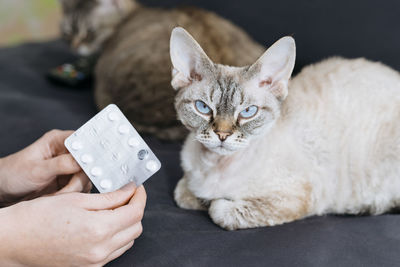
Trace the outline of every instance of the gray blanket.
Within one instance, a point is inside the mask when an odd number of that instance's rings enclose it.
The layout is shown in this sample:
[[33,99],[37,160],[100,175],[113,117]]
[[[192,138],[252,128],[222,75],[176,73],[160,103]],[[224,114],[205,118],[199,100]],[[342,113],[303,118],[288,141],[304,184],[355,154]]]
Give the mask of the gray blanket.
[[[173,190],[182,173],[179,160],[180,143],[163,143],[151,137],[144,138],[163,163],[163,168],[144,184],[148,193],[148,202],[143,222],[144,231],[133,247],[118,259],[110,263],[109,266],[310,266],[400,266],[400,216],[393,214],[378,216],[335,216],[313,217],[280,226],[230,232],[224,230],[213,224],[206,212],[182,210],[176,207],[172,195]],[[45,43],[27,44],[13,48],[0,48],[0,157],[21,149],[35,140],[50,129],[76,129],[96,113],[91,89],[73,90],[51,85],[43,76],[49,68],[73,59],[67,48],[59,41]],[[329,54],[336,53],[352,56],[367,55],[371,58],[383,60],[398,68],[400,60],[397,52],[399,35],[392,36],[390,30],[395,13],[398,27],[399,18],[397,14],[398,8],[388,8],[384,17],[380,8],[373,5],[374,1],[352,1],[348,6],[336,7],[336,11],[348,10],[336,21],[345,34],[341,40],[333,39],[333,43],[325,38],[330,32],[322,29],[321,22],[327,30],[334,28],[334,13],[330,13],[330,5],[317,18],[321,23],[313,23],[313,18],[294,11],[321,9],[317,1],[292,1],[298,5],[291,14],[298,21],[291,21],[299,30],[294,37],[307,38],[299,32],[305,27],[315,25],[315,37],[324,36],[319,42],[325,45],[325,50],[319,50],[304,39],[299,44],[299,66]],[[279,14],[284,15],[284,4],[278,5],[277,9],[261,12],[263,7],[252,7],[258,18],[248,15],[238,16],[246,13],[233,13],[239,2],[233,0],[231,5],[218,9],[226,15],[233,14],[232,18],[248,26],[249,32],[258,33],[257,40],[271,42],[283,33],[294,32],[272,31],[272,35],[267,34],[274,25],[262,20],[270,15],[274,17],[270,22],[279,23]],[[371,41],[367,46],[359,46],[353,39],[353,50],[358,49],[355,53],[343,46],[350,46],[347,37],[353,33],[361,33],[360,42]],[[369,15],[361,15],[361,21],[351,15],[367,4]],[[369,31],[361,31],[357,26],[363,25],[368,18]],[[212,7],[218,5],[217,1],[205,1],[204,5]],[[369,24],[381,18],[381,28]],[[378,47],[384,48],[380,55],[377,51]],[[400,7],[397,1],[387,1]],[[341,33],[336,27],[335,35]],[[390,41],[383,45],[382,40]],[[352,24],[346,28],[347,21]],[[381,37],[374,39],[373,34]],[[256,26],[252,28],[245,23]],[[263,32],[259,27],[265,27]],[[308,28],[310,37],[312,31]]]

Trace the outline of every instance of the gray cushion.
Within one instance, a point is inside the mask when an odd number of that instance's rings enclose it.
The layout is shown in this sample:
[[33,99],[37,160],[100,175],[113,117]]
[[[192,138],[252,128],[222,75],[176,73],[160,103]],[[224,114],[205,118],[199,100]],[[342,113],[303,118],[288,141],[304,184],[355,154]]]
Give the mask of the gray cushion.
[[[163,163],[163,169],[144,184],[148,193],[148,202],[143,222],[144,232],[132,249],[108,266],[315,266],[398,266],[400,262],[400,216],[393,214],[378,216],[332,216],[314,217],[280,226],[230,232],[221,229],[212,223],[206,212],[181,210],[174,204],[172,193],[176,183],[182,175],[179,160],[180,143],[164,143],[150,137],[144,137]],[[349,11],[344,4],[334,7],[335,11],[347,10],[345,14],[329,12],[329,4],[323,7],[315,1],[296,1],[296,9],[288,9],[286,16],[294,16],[292,23],[285,21],[284,6],[276,3],[277,9],[247,5],[250,1],[234,1],[225,7],[215,1],[204,1],[203,5],[211,7],[233,17],[249,30],[258,40],[271,42],[283,33],[294,33],[298,41],[300,65],[333,53],[351,56],[365,55],[391,63],[394,67],[400,67],[400,56],[397,52],[399,45],[399,34],[387,40],[394,32],[392,28],[385,28],[397,8],[384,9],[387,15],[382,15],[381,6],[374,8],[373,1],[367,1],[367,7],[359,1],[349,3]],[[65,45],[58,41],[45,43],[27,44],[13,48],[0,48],[0,157],[25,147],[50,129],[76,129],[96,113],[90,87],[79,90],[58,87],[47,82],[43,76],[49,68],[73,59]],[[357,30],[355,26],[344,27],[345,21],[371,27],[366,31]],[[309,17],[299,11],[315,12],[319,8],[325,13]],[[325,39],[331,35],[330,30],[322,31],[325,26],[336,31],[332,33],[332,42]],[[380,27],[371,25],[380,13]],[[350,16],[353,11],[359,16],[360,22]],[[374,16],[369,18],[363,13],[365,8]],[[248,12],[232,12],[246,6]],[[300,34],[292,26],[302,32],[311,31],[305,37]],[[314,44],[308,38],[319,39],[322,35],[323,39]],[[335,24],[333,18],[337,15],[342,24]],[[360,40],[355,37],[347,38],[353,33],[360,34]],[[374,31],[379,37],[369,39]],[[272,31],[281,21],[283,26]],[[376,52],[377,46],[385,49]],[[397,5],[396,1],[387,1]],[[312,28],[301,29],[307,26]]]

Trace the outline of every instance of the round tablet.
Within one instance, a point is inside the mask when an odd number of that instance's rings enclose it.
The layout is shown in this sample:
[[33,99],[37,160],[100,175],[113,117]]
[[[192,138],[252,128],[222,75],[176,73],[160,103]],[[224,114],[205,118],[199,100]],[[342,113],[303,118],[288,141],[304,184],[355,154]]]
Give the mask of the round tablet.
[[79,150],[83,148],[83,147],[82,143],[78,141],[74,141],[71,146],[73,150]]
[[87,154],[83,154],[81,157],[81,161],[86,164],[93,162],[93,157],[91,155]]
[[147,158],[149,152],[147,150],[143,149],[139,151],[138,153],[138,157],[141,161],[142,160],[146,158]]
[[122,134],[125,134],[129,132],[129,126],[125,124],[123,124],[118,127],[118,131]]
[[107,179],[104,179],[100,181],[100,187],[104,189],[110,189],[112,187],[112,183],[111,180]]
[[156,171],[158,167],[158,163],[157,162],[153,160],[149,160],[146,164],[146,169],[149,171],[154,172]]
[[140,143],[140,142],[137,138],[133,137],[131,137],[130,139],[129,137],[128,144],[129,146],[134,147],[138,146]]
[[94,176],[100,176],[102,173],[102,171],[100,167],[93,167],[91,170],[91,174]]
[[110,112],[108,115],[109,120],[114,121],[115,121],[119,120],[119,116],[118,114],[114,112]]

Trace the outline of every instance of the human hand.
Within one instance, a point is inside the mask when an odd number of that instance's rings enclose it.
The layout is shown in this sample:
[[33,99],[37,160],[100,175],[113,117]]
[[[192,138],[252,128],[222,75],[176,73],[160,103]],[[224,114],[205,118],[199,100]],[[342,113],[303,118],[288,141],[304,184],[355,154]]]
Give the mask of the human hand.
[[133,245],[134,241],[142,232],[142,219],[146,202],[146,192],[142,185],[135,190],[134,184],[130,184],[114,192],[103,194],[68,193],[42,197],[29,201],[25,201],[0,210],[0,218],[2,218],[2,230],[0,234],[0,262],[7,266],[101,266],[120,256]]
[[81,191],[88,192],[92,186],[87,176],[82,172],[80,167],[66,149],[64,145],[64,141],[73,131],[52,130],[32,144],[24,149],[16,153],[0,159],[0,202],[12,202],[24,197],[28,199],[46,194],[54,193],[59,190],[67,184],[69,185],[62,192]]

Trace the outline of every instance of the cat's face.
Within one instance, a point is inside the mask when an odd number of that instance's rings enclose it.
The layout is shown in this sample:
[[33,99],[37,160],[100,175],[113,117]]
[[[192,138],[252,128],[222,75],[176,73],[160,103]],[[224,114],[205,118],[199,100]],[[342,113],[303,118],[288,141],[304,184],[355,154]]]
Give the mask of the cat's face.
[[64,39],[68,41],[73,49],[81,55],[89,55],[99,51],[104,43],[113,33],[115,28],[128,13],[132,11],[136,4],[133,0],[61,0],[63,14],[63,18],[61,22],[61,31]]
[[210,150],[222,155],[230,154],[247,146],[252,138],[267,132],[273,125],[280,114],[281,103],[287,96],[287,85],[294,66],[295,58],[295,44],[293,38],[285,37],[279,40],[264,53],[253,65],[245,67],[233,67],[215,64],[210,60],[195,40],[183,28],[175,28],[172,33],[170,47],[170,51],[173,68],[171,85],[178,91],[175,101],[175,105],[179,118],[184,125],[195,134],[195,138]]

